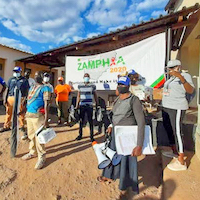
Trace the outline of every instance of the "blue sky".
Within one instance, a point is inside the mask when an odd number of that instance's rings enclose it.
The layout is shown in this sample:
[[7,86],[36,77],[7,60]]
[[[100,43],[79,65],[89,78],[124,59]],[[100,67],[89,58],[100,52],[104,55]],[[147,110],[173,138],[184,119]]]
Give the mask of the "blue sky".
[[156,18],[161,14],[165,15],[164,8],[169,0],[0,0],[0,43],[16,48],[30,52],[35,53],[41,52],[64,45],[79,41],[79,40],[106,33],[127,26],[140,23],[142,21],[146,21],[153,17]]

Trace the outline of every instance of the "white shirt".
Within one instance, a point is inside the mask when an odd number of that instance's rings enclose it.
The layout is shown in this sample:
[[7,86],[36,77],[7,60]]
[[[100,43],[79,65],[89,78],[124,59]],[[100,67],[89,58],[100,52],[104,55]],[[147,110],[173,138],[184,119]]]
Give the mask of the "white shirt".
[[35,84],[35,80],[33,78],[29,78],[28,80],[29,84],[29,87],[33,87]]
[[[178,77],[171,77],[170,79],[166,81],[164,85],[162,103],[163,107],[178,110],[178,109],[183,110],[187,110],[188,108],[188,102],[186,98],[186,91],[183,85]],[[194,85],[192,81],[191,75],[187,73],[183,73],[183,71],[181,74],[189,84],[193,87],[194,87]]]

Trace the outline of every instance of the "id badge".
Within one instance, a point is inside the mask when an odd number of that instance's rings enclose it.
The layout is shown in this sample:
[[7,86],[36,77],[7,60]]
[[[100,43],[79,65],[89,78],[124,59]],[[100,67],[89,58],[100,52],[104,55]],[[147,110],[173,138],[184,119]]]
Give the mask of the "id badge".
[[163,95],[168,96],[169,96],[169,92],[168,89],[165,88],[163,91]]

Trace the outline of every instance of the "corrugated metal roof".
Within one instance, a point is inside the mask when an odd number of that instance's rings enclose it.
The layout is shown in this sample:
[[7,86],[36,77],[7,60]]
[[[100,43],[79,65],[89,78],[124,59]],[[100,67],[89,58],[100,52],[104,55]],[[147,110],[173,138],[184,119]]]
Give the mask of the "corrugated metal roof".
[[[48,65],[53,67],[64,66],[64,61],[65,55],[91,55],[101,53],[119,48],[120,44],[117,45],[113,44],[113,37],[119,38],[117,41],[122,43],[122,47],[123,46],[129,45],[151,36],[160,32],[165,32],[166,28],[179,23],[179,16],[186,16],[190,13],[195,11],[199,9],[199,5],[196,5],[189,8],[186,8],[175,13],[170,13],[164,16],[160,15],[157,19],[151,19],[146,22],[142,22],[136,25],[134,24],[129,27],[124,27],[123,29],[119,29],[113,32],[108,33],[101,35],[95,36],[91,38],[84,39],[80,41],[49,50],[20,60],[18,61],[35,63],[39,64]],[[106,46],[101,47],[105,44]],[[111,44],[110,46],[107,44]]]

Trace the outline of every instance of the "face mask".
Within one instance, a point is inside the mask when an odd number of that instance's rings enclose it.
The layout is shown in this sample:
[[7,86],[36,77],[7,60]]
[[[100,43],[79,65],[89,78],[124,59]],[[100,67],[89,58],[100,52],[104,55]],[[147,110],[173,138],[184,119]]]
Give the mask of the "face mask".
[[84,82],[88,83],[90,79],[89,77],[84,77]]
[[129,91],[129,87],[125,86],[127,87],[122,87],[118,86],[117,88],[119,93],[122,94],[128,93]]
[[21,74],[16,72],[15,73],[14,71],[13,76],[17,78],[21,76]]
[[131,80],[131,84],[134,85],[135,85],[137,81],[135,80]]
[[45,82],[49,82],[50,78],[48,77],[44,77],[43,80]]

